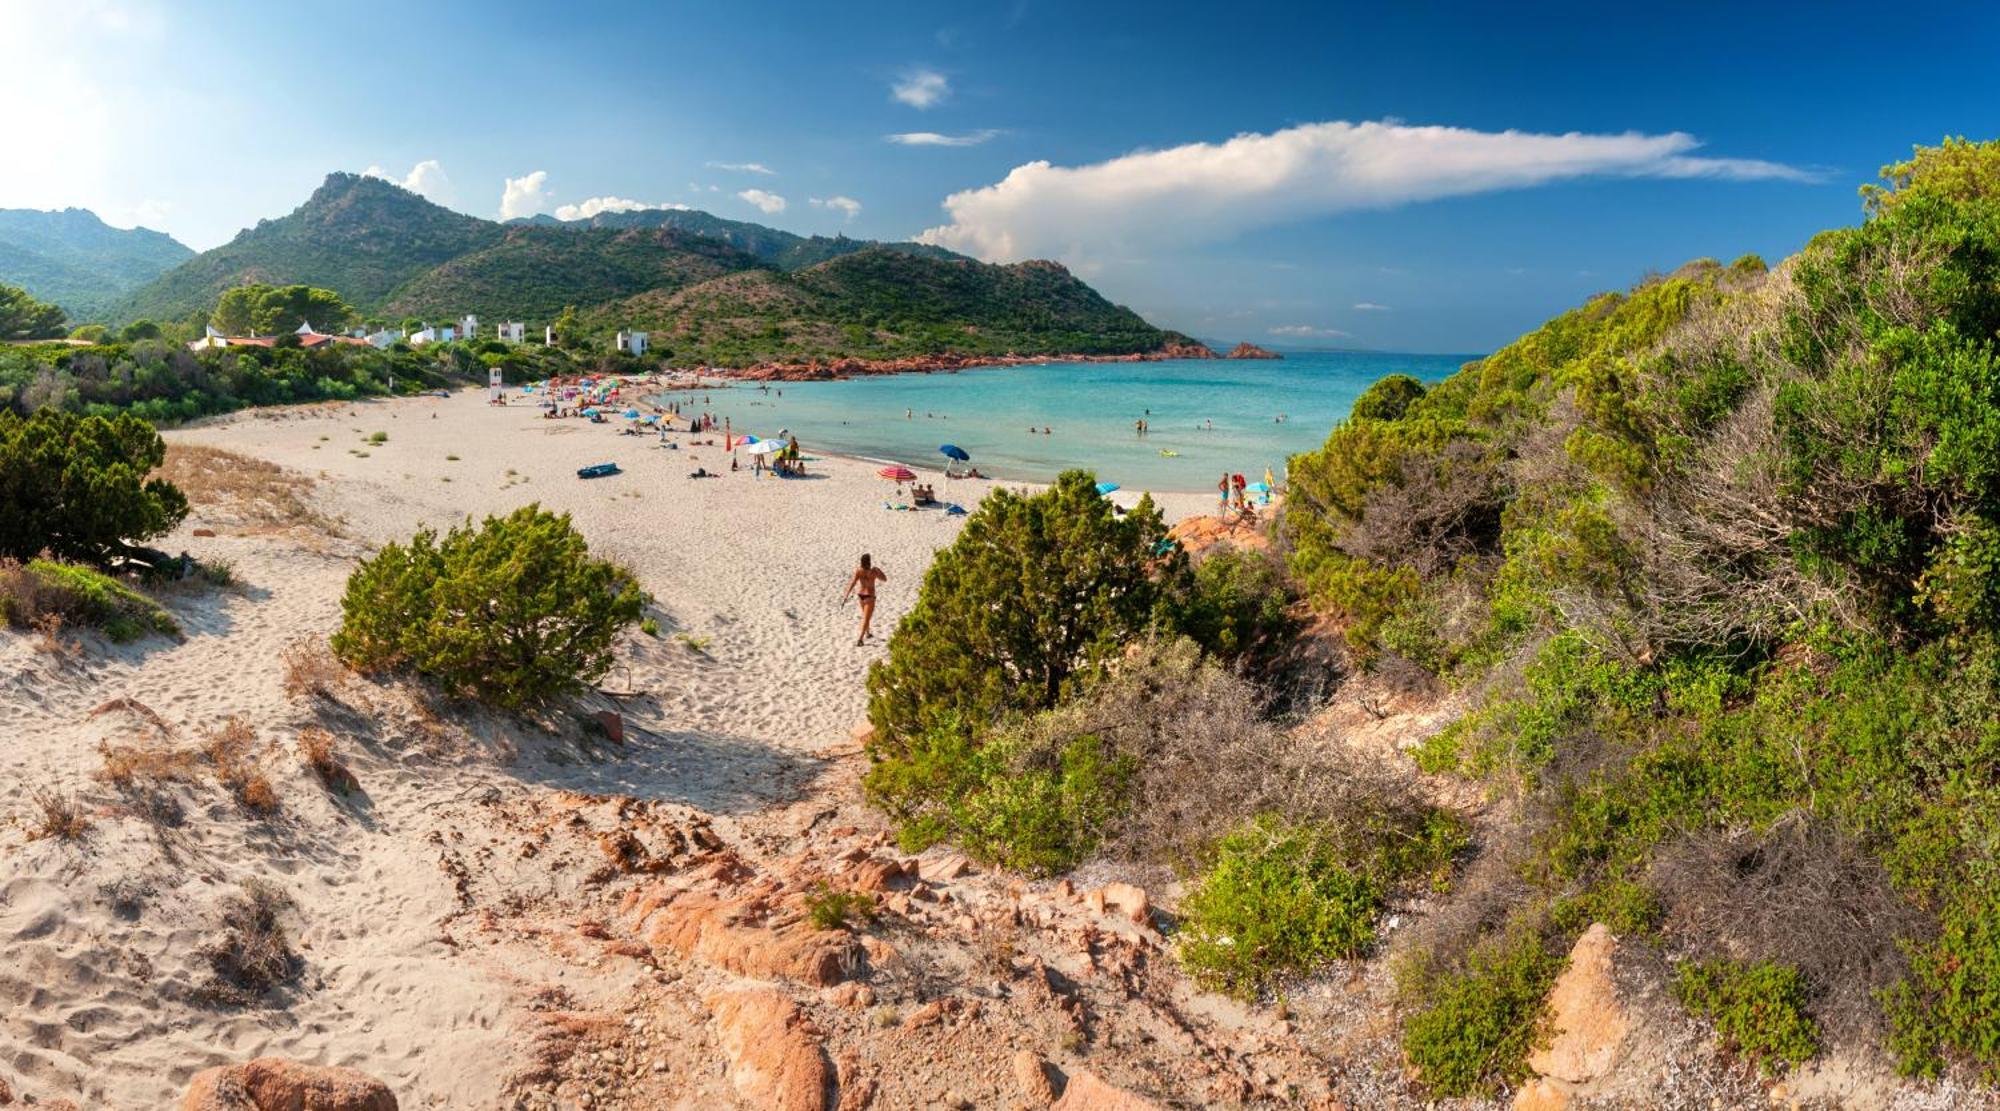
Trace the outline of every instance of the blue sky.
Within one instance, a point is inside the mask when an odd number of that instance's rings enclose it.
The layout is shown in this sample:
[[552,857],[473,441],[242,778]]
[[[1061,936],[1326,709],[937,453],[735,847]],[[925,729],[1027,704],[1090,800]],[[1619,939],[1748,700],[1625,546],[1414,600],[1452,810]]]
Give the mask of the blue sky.
[[687,205],[802,232],[932,240],[997,261],[1053,255],[1154,322],[1218,339],[1432,351],[1488,350],[1591,294],[1701,255],[1789,254],[1816,230],[1857,220],[1856,185],[1915,143],[1951,134],[1992,137],[2000,106],[1992,62],[2000,15],[1993,6],[1771,4],[1547,5],[1050,3],[950,4],[352,3],[299,14],[286,5],[118,0],[0,0],[0,97],[13,106],[11,148],[41,153],[0,169],[0,207],[88,206],[121,226],[144,222],[201,249],[298,204],[329,170],[378,170],[460,210],[491,218],[507,213],[582,211],[595,204]]

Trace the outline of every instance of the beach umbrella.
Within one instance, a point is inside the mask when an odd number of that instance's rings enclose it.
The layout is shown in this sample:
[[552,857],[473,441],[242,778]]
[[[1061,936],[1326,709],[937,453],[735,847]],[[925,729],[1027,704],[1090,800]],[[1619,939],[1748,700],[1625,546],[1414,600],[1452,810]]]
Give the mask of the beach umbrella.
[[1110,482],[1100,482],[1096,484],[1096,491],[1101,495],[1107,495],[1120,489],[1118,484]]
[[1250,492],[1261,493],[1269,493],[1273,489],[1269,483],[1260,481],[1247,486],[1246,490]]
[[622,415],[628,419],[636,419],[641,415],[636,408],[627,408]]
[[951,444],[946,444],[939,447],[939,453],[954,461],[969,461],[970,456],[963,449]]
[[765,440],[752,445],[747,452],[752,455],[767,455],[772,454],[783,449],[785,445],[779,441],[771,440]]
[[917,477],[916,473],[906,467],[898,465],[882,467],[878,472],[878,476],[887,479],[900,483],[913,480]]

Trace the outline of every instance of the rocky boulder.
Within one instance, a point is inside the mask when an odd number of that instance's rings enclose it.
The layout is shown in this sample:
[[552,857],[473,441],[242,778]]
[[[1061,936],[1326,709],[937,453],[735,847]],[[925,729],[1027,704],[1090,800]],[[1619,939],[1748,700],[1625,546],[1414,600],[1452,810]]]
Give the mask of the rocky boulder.
[[398,1100],[385,1084],[361,1072],[347,1068],[309,1065],[277,1058],[261,1057],[242,1064],[213,1067],[194,1074],[181,1104],[182,1111],[398,1111]]
[[1594,923],[1573,946],[1567,965],[1551,989],[1547,1005],[1552,1038],[1547,1045],[1533,1052],[1527,1062],[1537,1076],[1516,1093],[1515,1111],[1554,1111],[1568,1105],[1572,1097],[1589,1094],[1611,1074],[1628,1052],[1633,1021],[1618,997],[1612,971],[1617,942],[1606,925]]
[[793,1001],[773,989],[755,988],[718,992],[705,1000],[715,1017],[720,1043],[728,1058],[730,1081],[749,1106],[780,1111],[827,1111],[834,1106],[835,1076],[818,1034]]

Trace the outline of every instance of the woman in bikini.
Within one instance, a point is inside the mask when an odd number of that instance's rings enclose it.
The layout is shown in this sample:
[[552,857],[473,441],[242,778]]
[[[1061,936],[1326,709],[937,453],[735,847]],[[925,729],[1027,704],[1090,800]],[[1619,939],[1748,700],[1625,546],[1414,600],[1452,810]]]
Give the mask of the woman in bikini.
[[855,645],[862,645],[868,639],[876,598],[876,584],[887,579],[886,573],[872,565],[871,555],[865,553],[860,556],[859,566],[851,576],[842,599],[843,605],[849,596],[858,593],[861,616],[861,629]]

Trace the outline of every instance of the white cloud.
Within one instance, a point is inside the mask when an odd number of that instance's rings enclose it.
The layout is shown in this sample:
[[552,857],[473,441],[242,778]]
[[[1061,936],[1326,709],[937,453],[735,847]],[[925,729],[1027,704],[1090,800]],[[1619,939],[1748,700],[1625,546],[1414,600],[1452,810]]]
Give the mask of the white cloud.
[[1372,302],[1364,301],[1353,305],[1353,309],[1357,311],[1374,312],[1390,311],[1390,306]]
[[764,175],[775,175],[776,171],[760,163],[755,162],[733,163],[710,161],[705,164],[707,168]]
[[787,202],[784,197],[759,189],[747,189],[736,193],[737,197],[753,205],[766,214],[776,214],[786,210]]
[[500,205],[500,218],[505,220],[536,215],[546,209],[551,198],[550,192],[545,188],[548,176],[547,171],[537,170],[518,178],[506,178]]
[[1290,325],[1276,326],[1269,329],[1270,334],[1292,338],[1347,338],[1349,333],[1336,329],[1320,328],[1308,325]]
[[916,69],[907,73],[892,85],[892,99],[919,109],[926,109],[940,102],[950,94],[949,83],[944,75],[930,69]]
[[974,131],[957,135],[926,131],[888,134],[884,137],[886,142],[911,146],[967,147],[984,143],[1000,134],[999,129],[979,129]]
[[1695,156],[1698,141],[1685,133],[1553,134],[1335,121],[1127,155],[1081,167],[1059,167],[1043,160],[1020,165],[997,184],[952,194],[943,202],[952,222],[923,232],[918,239],[996,262],[1043,256],[1069,259],[1136,248],[1224,239],[1246,230],[1337,212],[1397,205],[1588,177],[1631,177],[1814,181],[1814,171],[1762,160]]
[[554,209],[553,214],[558,219],[567,221],[572,220],[587,219],[603,213],[620,213],[657,210],[689,210],[689,206],[683,204],[668,202],[654,204],[618,197],[607,196],[590,198],[578,203],[561,205]]
[[378,165],[370,165],[362,175],[388,181],[439,204],[449,205],[453,198],[450,180],[440,162],[434,158],[418,162],[407,175],[399,178]]
[[847,220],[852,220],[863,208],[858,200],[841,195],[827,198],[810,198],[810,202],[813,206],[842,212]]

